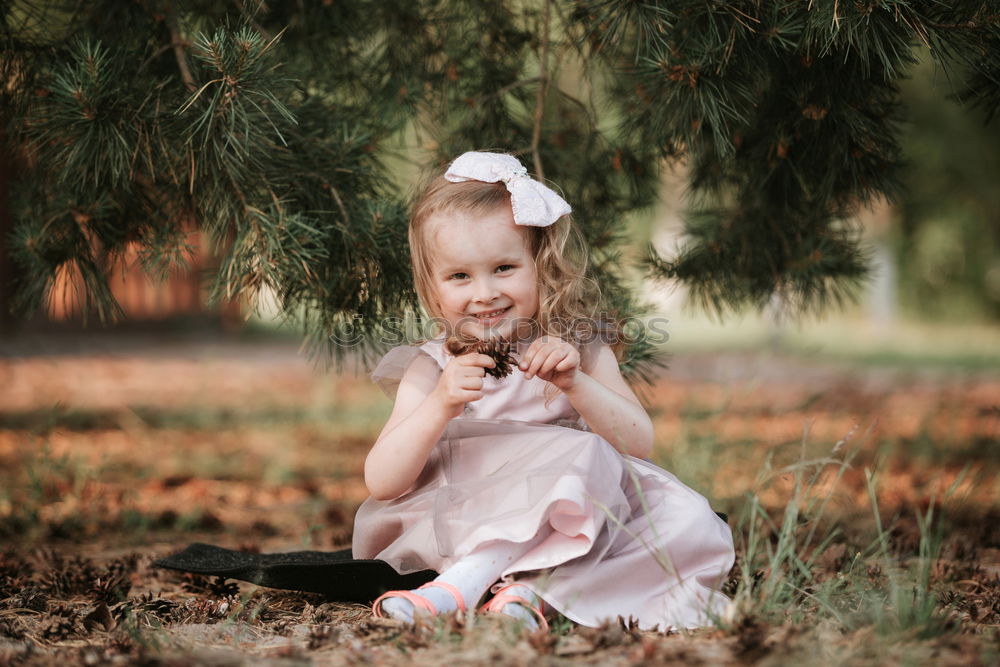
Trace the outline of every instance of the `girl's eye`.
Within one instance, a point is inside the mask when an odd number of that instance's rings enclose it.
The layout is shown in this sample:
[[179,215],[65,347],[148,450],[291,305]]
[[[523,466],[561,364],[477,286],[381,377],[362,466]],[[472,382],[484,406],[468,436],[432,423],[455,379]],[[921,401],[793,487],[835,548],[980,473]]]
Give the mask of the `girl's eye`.
[[502,265],[498,266],[496,270],[499,272],[506,272],[511,270],[515,267],[513,265],[505,264],[506,265]]
[[450,275],[448,278],[450,280],[460,280],[464,279],[468,277],[467,274],[459,272],[460,273],[455,273]]

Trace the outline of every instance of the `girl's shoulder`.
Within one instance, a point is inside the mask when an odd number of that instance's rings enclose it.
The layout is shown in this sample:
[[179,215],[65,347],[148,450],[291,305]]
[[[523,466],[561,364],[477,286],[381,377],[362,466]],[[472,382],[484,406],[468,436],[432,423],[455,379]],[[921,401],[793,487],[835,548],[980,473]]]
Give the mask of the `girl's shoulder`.
[[429,368],[441,368],[443,355],[443,341],[429,341],[410,345],[403,345],[392,348],[386,353],[376,365],[370,376],[375,384],[390,398],[394,398],[400,382],[408,370],[416,362]]
[[445,338],[438,338],[429,340],[416,344],[419,350],[433,359],[443,368],[447,363],[448,354],[444,346]]

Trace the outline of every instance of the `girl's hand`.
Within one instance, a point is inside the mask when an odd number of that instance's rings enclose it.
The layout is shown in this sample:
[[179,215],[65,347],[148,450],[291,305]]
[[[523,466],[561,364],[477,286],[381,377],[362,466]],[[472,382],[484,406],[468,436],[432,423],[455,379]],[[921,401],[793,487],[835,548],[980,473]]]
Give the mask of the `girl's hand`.
[[485,373],[485,368],[494,366],[495,362],[487,355],[471,352],[453,358],[445,365],[434,392],[445,408],[449,418],[454,418],[461,413],[466,403],[481,399]]
[[551,383],[564,392],[568,391],[574,386],[580,366],[580,355],[576,348],[569,343],[557,337],[551,336],[544,336],[534,340],[519,362],[519,368],[524,372],[527,379],[536,376]]

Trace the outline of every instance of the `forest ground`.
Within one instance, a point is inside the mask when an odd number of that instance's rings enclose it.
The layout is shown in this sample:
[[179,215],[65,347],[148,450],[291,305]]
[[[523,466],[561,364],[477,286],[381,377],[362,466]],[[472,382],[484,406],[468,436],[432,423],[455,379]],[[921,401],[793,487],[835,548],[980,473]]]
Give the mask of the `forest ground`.
[[678,353],[645,396],[657,431],[654,460],[709,498],[715,509],[729,514],[739,557],[725,589],[735,602],[717,627],[674,633],[639,632],[625,618],[587,629],[557,618],[550,633],[525,633],[515,623],[474,615],[411,627],[372,619],[366,607],[152,568],[151,561],[197,541],[262,552],[339,548],[350,544],[353,513],[367,494],[361,477],[364,455],[391,406],[363,375],[318,371],[288,340],[106,335],[78,336],[43,334],[0,343],[0,663],[49,664],[440,664],[632,664],[675,661],[693,664],[996,664],[1000,659],[1000,375],[995,364],[980,368],[817,361],[796,355],[748,350]]

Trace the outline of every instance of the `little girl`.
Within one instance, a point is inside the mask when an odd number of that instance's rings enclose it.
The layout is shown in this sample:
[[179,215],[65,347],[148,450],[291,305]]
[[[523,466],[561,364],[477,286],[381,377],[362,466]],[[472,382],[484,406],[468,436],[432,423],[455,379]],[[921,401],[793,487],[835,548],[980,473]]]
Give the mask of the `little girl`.
[[[443,335],[418,347],[395,347],[379,364],[372,377],[396,398],[392,413],[365,461],[365,480],[371,496],[356,513],[354,557],[383,559],[402,574],[430,568],[441,575],[414,591],[390,591],[374,602],[373,614],[405,620],[474,608],[489,590],[494,595],[480,610],[514,616],[532,627],[545,626],[545,617],[552,609],[588,627],[619,616],[637,619],[641,629],[693,627],[709,624],[728,600],[717,590],[735,560],[731,532],[700,495],[648,461],[653,439],[652,423],[620,372],[614,352],[592,334],[596,301],[585,275],[585,254],[571,252],[580,239],[563,198],[529,176],[516,158],[506,154],[469,152],[454,160],[444,176],[433,181],[415,205],[409,231],[415,285],[423,307],[442,325]],[[497,361],[477,351],[450,353],[449,337],[480,341],[511,340],[516,367],[508,377],[494,378]]]

